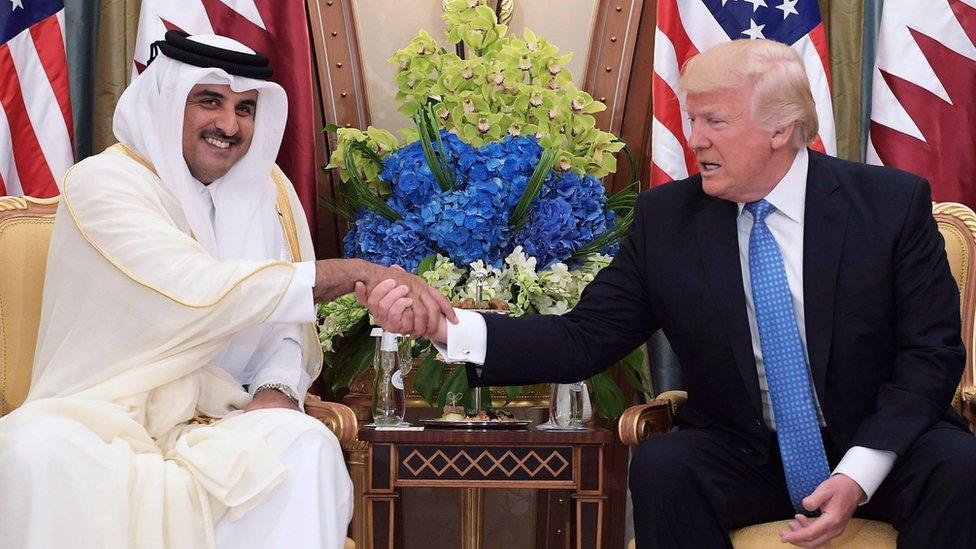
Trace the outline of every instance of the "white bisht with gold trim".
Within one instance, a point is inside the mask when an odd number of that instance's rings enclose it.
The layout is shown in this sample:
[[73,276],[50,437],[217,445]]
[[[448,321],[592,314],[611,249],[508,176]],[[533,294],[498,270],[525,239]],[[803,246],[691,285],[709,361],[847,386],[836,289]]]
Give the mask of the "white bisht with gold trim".
[[[291,412],[293,421],[277,422],[260,412],[240,413],[250,398],[237,381],[212,363],[217,353],[236,333],[270,320],[289,322],[289,311],[276,310],[295,273],[295,264],[281,260],[218,260],[194,239],[179,199],[157,177],[150,164],[120,144],[75,166],[64,179],[62,200],[51,240],[33,383],[27,402],[0,422],[0,547],[48,547],[67,539],[72,547],[214,547],[214,525],[222,520],[238,520],[261,503],[287,476],[281,456],[304,431],[324,428],[313,419]],[[309,234],[297,196],[279,171],[267,183],[276,187],[278,209],[284,222],[278,237],[293,253],[292,261],[314,259]],[[314,380],[321,366],[321,351],[312,323],[307,325],[301,345],[307,374]],[[340,457],[334,471],[339,501],[329,503],[349,507],[349,481]],[[347,522],[332,526],[334,538],[341,544]]]

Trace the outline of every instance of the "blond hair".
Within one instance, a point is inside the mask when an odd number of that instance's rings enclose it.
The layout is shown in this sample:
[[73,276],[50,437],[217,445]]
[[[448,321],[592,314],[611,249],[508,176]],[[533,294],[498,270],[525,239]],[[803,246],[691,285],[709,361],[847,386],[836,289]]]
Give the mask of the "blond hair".
[[752,90],[752,117],[759,126],[768,131],[774,131],[794,123],[793,144],[799,148],[805,147],[816,138],[818,130],[818,120],[808,79],[801,59],[797,52],[785,44],[765,39],[749,40],[743,39],[719,44],[689,59],[683,67],[679,85],[684,94],[694,94],[746,87]]

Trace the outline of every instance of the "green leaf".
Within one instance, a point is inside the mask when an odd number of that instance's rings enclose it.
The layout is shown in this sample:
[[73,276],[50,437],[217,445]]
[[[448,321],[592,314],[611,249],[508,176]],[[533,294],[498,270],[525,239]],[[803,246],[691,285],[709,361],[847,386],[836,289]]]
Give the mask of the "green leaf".
[[431,254],[422,259],[418,265],[416,272],[419,276],[423,276],[423,274],[433,269],[436,263],[437,253]]
[[510,403],[525,391],[526,386],[505,386],[506,400],[504,405],[508,405]]
[[396,221],[402,219],[401,215],[390,208],[382,199],[371,192],[366,184],[359,175],[353,155],[353,147],[346,149],[344,159],[349,180],[339,184],[339,194],[350,207],[357,211],[364,207],[368,208],[391,221]]
[[355,142],[351,144],[353,148],[361,152],[367,159],[376,164],[382,167],[382,160],[379,155],[364,143],[362,142]]
[[420,142],[425,158],[432,173],[437,180],[442,191],[447,191],[452,189],[454,185],[453,177],[446,162],[442,162],[444,151],[441,143],[440,148],[441,156],[434,151],[433,140],[440,139],[435,117],[426,105],[417,110],[414,119],[418,132]]
[[638,347],[620,361],[619,366],[625,378],[634,390],[642,393],[650,397],[653,392],[644,365],[644,354],[642,348]]
[[375,346],[373,340],[369,335],[369,326],[368,319],[364,318],[361,323],[357,323],[356,328],[349,332],[349,337],[345,338],[344,344],[338,351],[333,358],[334,367],[323,372],[327,384],[335,391],[348,386],[352,381],[371,367]]
[[515,208],[511,214],[509,220],[509,225],[514,228],[519,228],[527,221],[529,209],[533,200],[537,197],[544,183],[556,160],[556,151],[549,149],[545,149]]
[[420,363],[414,383],[415,390],[423,397],[426,402],[432,406],[434,405],[433,399],[440,385],[441,379],[446,364],[436,360],[436,352],[432,352]]
[[597,374],[591,378],[594,389],[594,398],[599,415],[604,418],[609,420],[613,420],[620,416],[626,408],[625,399],[620,389],[606,371]]
[[462,365],[457,365],[453,371],[449,374],[442,387],[437,406],[442,408],[447,402],[447,396],[450,392],[463,394],[459,404],[463,406],[466,410],[472,407],[473,398],[469,387],[466,372],[466,368]]

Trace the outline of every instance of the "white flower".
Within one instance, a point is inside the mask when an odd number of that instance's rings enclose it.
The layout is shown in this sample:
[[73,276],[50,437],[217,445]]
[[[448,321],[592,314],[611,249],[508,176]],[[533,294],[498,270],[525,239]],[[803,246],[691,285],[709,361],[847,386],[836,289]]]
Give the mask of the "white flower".
[[505,260],[505,263],[509,265],[514,269],[535,272],[537,263],[537,258],[527,256],[524,252],[522,246],[517,246]]
[[548,269],[549,272],[546,280],[551,284],[562,287],[566,287],[573,282],[573,275],[565,264],[560,262],[553,265]]

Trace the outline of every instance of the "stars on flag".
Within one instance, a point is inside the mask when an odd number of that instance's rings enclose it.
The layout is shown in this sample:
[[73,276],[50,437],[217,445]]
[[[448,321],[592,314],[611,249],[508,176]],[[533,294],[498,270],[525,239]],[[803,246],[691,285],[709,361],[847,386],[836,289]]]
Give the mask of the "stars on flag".
[[754,19],[750,19],[750,28],[743,31],[740,33],[747,36],[751,39],[761,39],[765,38],[762,31],[766,24],[757,25]]
[[799,15],[799,14],[796,8],[796,5],[799,0],[783,0],[782,4],[775,8],[783,11],[783,19],[785,20],[790,14],[794,14]]
[[757,11],[759,7],[768,7],[765,0],[744,0],[744,1],[752,4],[753,6],[753,14]]
[[[774,7],[782,11],[784,20],[790,15],[800,15],[795,5],[801,0],[782,0],[782,2]],[[732,0],[730,1],[737,2],[742,1],[742,2],[752,4],[754,14],[761,7],[769,8],[765,0]],[[730,0],[725,0],[721,0],[722,7],[726,6]]]
[[24,9],[23,3],[23,0],[10,0],[10,1],[12,5],[11,11],[18,9],[16,8]]

